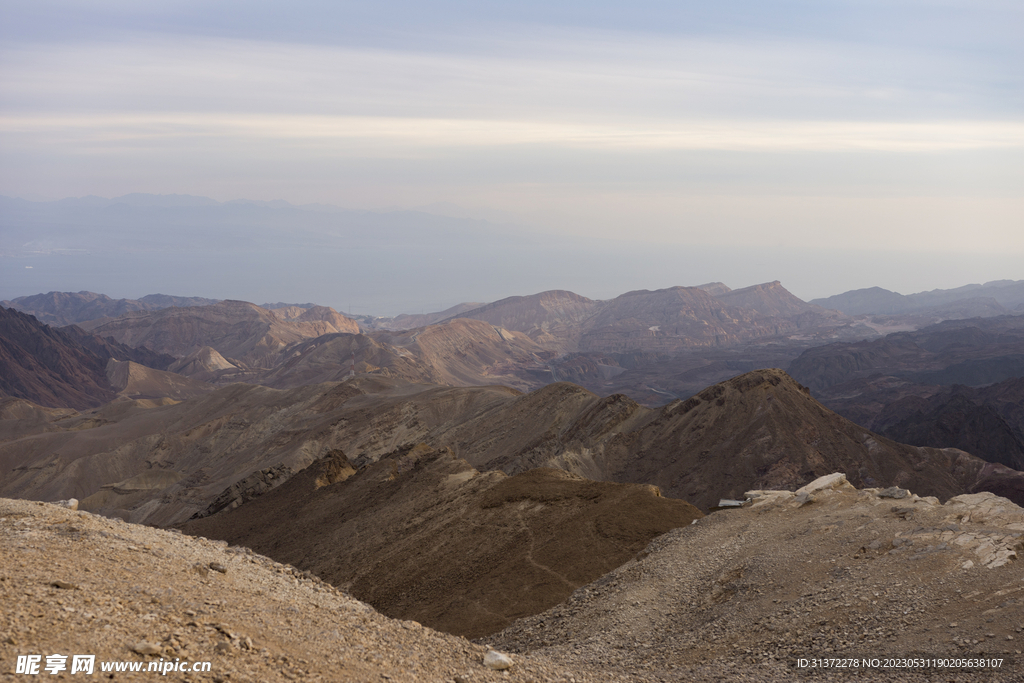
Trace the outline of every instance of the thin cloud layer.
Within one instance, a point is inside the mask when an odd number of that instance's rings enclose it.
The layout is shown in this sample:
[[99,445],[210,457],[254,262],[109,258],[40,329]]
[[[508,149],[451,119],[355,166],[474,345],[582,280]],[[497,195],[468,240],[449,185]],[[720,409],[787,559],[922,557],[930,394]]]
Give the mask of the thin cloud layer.
[[486,216],[497,212],[558,233],[615,236],[625,230],[650,242],[835,246],[877,241],[910,250],[926,239],[934,249],[1024,251],[1020,217],[1024,203],[1024,80],[1021,6],[1004,2],[857,1],[753,3],[644,3],[627,12],[619,3],[518,4],[504,9],[455,3],[308,3],[284,9],[274,3],[46,2],[6,10],[0,65],[0,194],[53,197],[151,192],[331,203],[362,208],[454,203]]

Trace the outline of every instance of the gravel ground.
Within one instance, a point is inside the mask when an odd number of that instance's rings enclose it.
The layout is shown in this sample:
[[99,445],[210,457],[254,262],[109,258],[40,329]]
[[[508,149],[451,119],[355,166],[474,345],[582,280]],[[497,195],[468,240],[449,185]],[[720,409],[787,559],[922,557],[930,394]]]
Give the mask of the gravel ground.
[[[483,642],[473,642],[427,629],[414,622],[392,620],[311,575],[240,548],[37,502],[0,500],[0,681],[32,680],[15,672],[18,655],[80,654],[93,654],[101,661],[210,661],[210,673],[168,673],[166,681],[438,681],[461,683],[491,681],[576,682],[864,680],[929,682],[1024,681],[1024,564],[1016,560],[1024,535],[1024,510],[988,493],[956,497],[945,505],[901,491],[856,491],[841,483],[836,490],[763,494],[752,507],[720,512],[659,537],[633,560],[585,587],[551,610],[519,621]],[[1003,666],[991,670],[851,668],[825,671],[797,667],[798,659],[1001,658]],[[490,647],[511,653],[516,665],[508,672],[491,671],[482,662]],[[151,680],[158,673],[98,673],[94,675],[120,680]],[[48,678],[79,678],[66,671]]]
[[[692,525],[661,536],[632,561],[577,592],[567,602],[541,614],[521,620],[493,638],[495,644],[510,651],[540,654],[590,670],[600,666],[636,681],[788,680],[846,677],[862,680],[907,681],[1023,681],[1024,563],[1014,560],[1024,536],[1024,510],[989,493],[956,497],[944,505],[903,492],[900,499],[880,497],[877,491],[856,491],[846,485],[845,490],[825,490],[809,496],[763,496],[758,506],[714,513]],[[799,659],[902,658],[1002,658],[998,671],[951,669],[815,671],[796,667]]]
[[[209,674],[114,673],[113,680],[225,681],[366,681],[533,682],[601,681],[570,666],[553,665],[541,657],[517,656],[510,672],[491,671],[482,664],[487,647],[428,629],[414,622],[392,620],[308,574],[227,544],[132,524],[43,503],[0,499],[0,681],[108,679],[99,672],[99,661],[211,661]],[[43,667],[49,654],[96,654],[94,677],[70,673],[71,659],[67,660],[68,669],[55,676],[43,671],[39,677],[15,673],[18,655],[41,655]]]

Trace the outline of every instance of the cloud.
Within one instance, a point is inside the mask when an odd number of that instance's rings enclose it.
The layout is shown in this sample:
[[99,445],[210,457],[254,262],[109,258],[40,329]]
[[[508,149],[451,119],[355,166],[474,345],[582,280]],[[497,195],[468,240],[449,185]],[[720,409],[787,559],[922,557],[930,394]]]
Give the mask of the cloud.
[[179,144],[184,140],[201,145],[204,138],[245,142],[254,140],[288,142],[321,150],[372,149],[387,155],[389,149],[429,148],[477,148],[536,145],[605,151],[640,150],[699,150],[789,152],[889,151],[894,152],[921,152],[1024,147],[1024,122],[1009,121],[885,122],[834,121],[628,121],[615,125],[537,121],[380,117],[162,113],[0,117],[0,135],[36,136],[39,145],[48,139],[85,148],[109,149],[120,144]]
[[930,225],[943,246],[959,249],[977,242],[1018,247],[1024,118],[1019,95],[1022,77],[1006,48],[961,50],[940,40],[816,36],[805,27],[786,39],[754,32],[689,34],[546,27],[528,33],[507,25],[499,31],[401,45],[221,37],[217,35],[123,32],[114,38],[48,42],[12,41],[0,47],[0,184],[10,193],[117,195],[137,191],[338,203],[354,206],[412,206],[440,201],[516,212],[551,230],[612,235],[623,226],[640,226],[651,239],[740,243],[833,243],[844,230],[844,245],[870,238],[917,244]]

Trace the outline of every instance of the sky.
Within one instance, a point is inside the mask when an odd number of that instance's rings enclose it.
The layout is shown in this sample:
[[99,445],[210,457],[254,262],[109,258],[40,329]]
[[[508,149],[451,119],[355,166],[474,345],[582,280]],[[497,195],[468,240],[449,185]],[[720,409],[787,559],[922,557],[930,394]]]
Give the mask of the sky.
[[[1024,226],[1024,5],[1016,0],[871,0],[563,2],[410,1],[340,2],[38,0],[0,3],[0,194],[34,200],[147,193],[330,204],[353,209],[418,209],[483,218],[535,234],[626,241],[656,250],[746,250],[820,254],[816,267],[766,278],[797,281],[805,299],[873,285],[916,291],[991,279],[1024,279]],[[836,269],[844,253],[875,251],[903,270],[897,279],[887,266]],[[975,264],[961,272],[934,265],[960,256]]]

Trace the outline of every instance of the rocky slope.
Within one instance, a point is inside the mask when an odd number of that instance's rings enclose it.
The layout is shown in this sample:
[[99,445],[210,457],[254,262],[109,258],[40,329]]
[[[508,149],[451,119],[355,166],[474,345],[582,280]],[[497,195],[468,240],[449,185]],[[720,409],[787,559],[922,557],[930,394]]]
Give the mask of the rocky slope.
[[[45,669],[48,654],[67,654],[64,676],[124,680],[189,681],[207,683],[229,681],[445,681],[562,683],[605,680],[598,674],[552,665],[541,657],[517,656],[509,672],[493,671],[482,664],[489,648],[426,628],[415,622],[392,620],[306,572],[227,544],[125,523],[47,504],[0,499],[0,656],[3,680],[24,680],[26,676],[14,673],[18,656],[41,655],[40,677],[50,678]],[[149,663],[211,663],[206,673],[146,672]],[[94,675],[70,674],[73,654],[95,654]],[[142,663],[143,673],[102,673],[102,662]]]
[[168,398],[180,400],[201,395],[212,390],[213,386],[204,382],[174,373],[154,369],[129,361],[120,361],[111,358],[107,364],[105,374],[112,388],[120,395],[135,399],[151,399]]
[[556,355],[522,333],[508,330],[490,323],[461,318],[419,329],[402,332],[376,332],[371,334],[375,341],[385,343],[396,349],[397,353],[413,357],[429,370],[428,378],[431,383],[458,386],[489,384],[505,384],[520,389],[531,389],[550,382],[550,372],[545,363]]
[[[716,385],[685,401],[676,401],[656,410],[645,409],[624,396],[597,397],[571,384],[555,384],[491,408],[488,412],[433,438],[452,448],[478,468],[500,468],[509,473],[540,466],[558,467],[596,479],[655,484],[668,496],[682,498],[705,510],[724,497],[733,498],[750,488],[796,488],[829,471],[844,469],[858,486],[906,485],[945,499],[957,493],[987,489],[990,473],[985,462],[959,450],[911,447],[885,439],[837,415],[810,397],[805,389],[779,370],[758,370]],[[1004,484],[999,484],[1002,496],[1009,493]],[[1024,481],[1019,473],[1014,481]]]
[[[296,680],[590,683],[834,680],[965,683],[1020,680],[1024,624],[1020,617],[1024,564],[1014,559],[1024,550],[1024,510],[989,494],[960,496],[942,505],[903,489],[854,491],[830,476],[800,493],[758,491],[750,507],[718,512],[660,536],[631,559],[545,612],[519,620],[482,644],[443,634],[414,622],[389,619],[309,573],[238,547],[28,501],[0,501],[0,660],[13,663],[21,656],[91,653],[101,662],[211,662],[208,673],[165,675],[171,681]],[[999,667],[800,669],[799,658],[876,658],[985,659]],[[512,652],[513,667],[502,674],[482,665],[490,646]]]
[[[518,621],[492,640],[501,647],[601,669],[637,680],[775,680],[1014,681],[1020,678],[1023,622],[1019,605],[1024,595],[1024,563],[1015,560],[1024,549],[1024,509],[988,493],[955,497],[944,505],[901,489],[856,491],[832,477],[801,494],[757,492],[751,507],[714,513],[692,525],[662,535],[633,560],[573,594],[567,602],[541,614]],[[798,669],[797,658],[994,658],[1003,660],[999,669]]]
[[545,384],[551,377],[546,362],[554,354],[539,346],[524,334],[509,331],[481,321],[466,319],[456,319],[422,328],[400,331],[378,331],[356,335],[346,334],[326,335],[292,345],[283,353],[278,367],[260,374],[257,382],[278,388],[291,388],[311,383],[343,380],[355,374],[369,374],[421,383],[455,386],[473,386],[500,384],[526,390]]
[[85,509],[156,524],[177,523],[209,507],[226,488],[258,472],[282,466],[296,472],[333,449],[343,449],[358,467],[370,464],[405,444],[424,442],[436,449],[448,448],[478,470],[501,470],[510,475],[538,467],[553,467],[592,479],[657,485],[666,496],[684,499],[706,510],[723,497],[735,497],[752,487],[799,487],[822,473],[844,468],[858,485],[909,486],[944,499],[960,493],[989,490],[1024,501],[1024,474],[980,460],[960,450],[908,447],[867,431],[824,408],[781,370],[754,371],[653,411],[619,394],[601,398],[573,384],[555,383],[526,395],[506,387],[438,387],[373,376],[282,391],[238,383],[171,406],[125,399],[87,413],[60,416],[38,424],[37,431],[0,443],[0,470],[11,473],[0,482],[0,495],[55,500],[75,496]]
[[207,346],[203,346],[183,358],[176,359],[167,367],[168,371],[200,381],[214,382],[229,381],[237,377],[242,380],[246,374],[243,369],[224,358],[217,350]]
[[43,406],[85,408],[97,406],[113,399],[115,395],[105,376],[106,361],[84,347],[71,335],[40,323],[32,316],[9,309],[0,308],[0,396],[4,395],[26,399]]
[[[10,433],[13,437],[0,444],[0,471],[10,473],[0,480],[0,495],[55,500],[73,497],[80,499],[84,509],[149,523],[171,524],[206,509],[227,487],[259,471],[282,466],[296,472],[334,448],[378,458],[403,444],[422,440],[432,429],[449,422],[459,423],[516,393],[504,387],[456,389],[421,386],[380,378],[359,378],[351,382],[300,387],[287,391],[243,384],[229,385],[192,399],[171,405],[123,398],[88,413],[65,412],[38,419],[32,432],[5,427],[7,420],[0,420],[0,434]],[[6,416],[13,422],[21,422],[20,412]]]
[[226,540],[307,570],[367,602],[388,616],[413,620],[446,632],[473,638],[493,633],[520,617],[540,612],[566,599],[576,589],[630,559],[654,537],[703,516],[696,508],[682,501],[661,497],[653,487],[590,481],[559,470],[539,469],[509,477],[499,472],[480,473],[446,450],[438,452],[423,444],[399,450],[356,472],[337,450],[269,492],[229,511],[189,522],[182,527],[188,533]]

